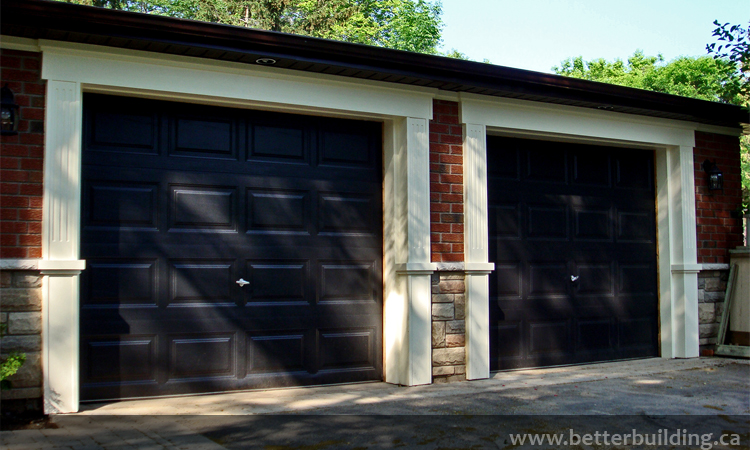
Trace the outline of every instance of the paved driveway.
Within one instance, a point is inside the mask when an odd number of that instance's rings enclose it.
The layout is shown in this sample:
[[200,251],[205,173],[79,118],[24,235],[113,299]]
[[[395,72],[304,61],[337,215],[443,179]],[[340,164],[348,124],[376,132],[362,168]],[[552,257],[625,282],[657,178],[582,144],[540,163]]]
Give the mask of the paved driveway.
[[[750,364],[744,360],[702,358],[686,360],[654,359],[497,373],[489,380],[408,388],[379,383],[236,393],[84,405],[80,414],[53,417],[58,429],[4,432],[2,442],[10,449],[90,448],[94,449],[135,448],[236,449],[255,448],[267,450],[298,449],[461,448],[526,448],[530,439],[561,439],[532,448],[561,447],[567,442],[577,448],[630,447],[640,439],[642,446],[685,448],[747,448],[750,437]],[[517,439],[527,439],[522,446]],[[616,434],[620,444],[612,441]]]

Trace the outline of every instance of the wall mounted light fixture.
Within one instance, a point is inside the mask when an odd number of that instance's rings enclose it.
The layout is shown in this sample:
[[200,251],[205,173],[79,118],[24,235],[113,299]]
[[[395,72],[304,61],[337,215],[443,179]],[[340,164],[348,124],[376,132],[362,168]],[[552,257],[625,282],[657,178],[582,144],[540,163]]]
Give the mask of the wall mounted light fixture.
[[14,135],[18,134],[19,116],[19,106],[15,103],[13,91],[6,84],[0,91],[0,135]]
[[707,159],[702,163],[702,167],[708,176],[708,189],[712,191],[717,190],[723,190],[723,173],[718,168],[715,163],[711,162]]

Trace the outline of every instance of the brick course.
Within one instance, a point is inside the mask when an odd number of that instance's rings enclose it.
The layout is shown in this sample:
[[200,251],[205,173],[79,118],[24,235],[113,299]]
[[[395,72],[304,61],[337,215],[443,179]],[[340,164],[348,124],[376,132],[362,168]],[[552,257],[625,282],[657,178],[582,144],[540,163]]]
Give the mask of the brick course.
[[[698,263],[729,263],[729,250],[742,245],[743,241],[741,220],[736,213],[741,203],[741,176],[739,142],[739,137],[702,132],[695,132],[694,170],[696,197],[696,220]],[[707,187],[707,176],[701,165],[707,159],[715,163],[723,173],[725,188],[721,191],[709,191]]]
[[15,93],[15,101],[20,107],[19,134],[14,136],[0,136],[0,258],[41,258],[41,229],[43,186],[43,155],[45,102],[46,82],[41,80],[41,53],[0,49],[0,85],[9,87]]
[[433,262],[464,262],[464,231],[463,227],[464,217],[463,192],[463,130],[458,117],[458,103],[449,101],[433,100],[433,118],[430,122],[430,193],[431,257]]

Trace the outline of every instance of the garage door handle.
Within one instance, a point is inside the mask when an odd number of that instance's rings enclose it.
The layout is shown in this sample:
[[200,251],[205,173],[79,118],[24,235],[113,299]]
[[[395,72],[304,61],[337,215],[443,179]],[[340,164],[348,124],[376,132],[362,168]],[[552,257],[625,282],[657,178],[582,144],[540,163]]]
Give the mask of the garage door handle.
[[244,287],[245,285],[250,284],[250,283],[242,278],[241,278],[235,282],[241,287]]
[[579,276],[571,275],[570,279],[571,279],[572,282],[576,282],[580,277]]

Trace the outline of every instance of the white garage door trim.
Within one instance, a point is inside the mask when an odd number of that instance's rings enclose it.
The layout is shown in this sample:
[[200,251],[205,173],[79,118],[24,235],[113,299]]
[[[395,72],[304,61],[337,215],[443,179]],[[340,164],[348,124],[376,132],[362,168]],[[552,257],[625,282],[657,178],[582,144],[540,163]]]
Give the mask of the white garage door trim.
[[[43,258],[50,267],[60,261],[79,261],[81,190],[81,146],[82,92],[124,94],[226,106],[367,118],[379,118],[384,121],[384,336],[385,378],[388,382],[407,385],[427,384],[431,382],[430,276],[435,267],[430,262],[429,222],[422,220],[429,209],[428,121],[432,116],[433,89],[401,87],[379,82],[356,82],[330,76],[311,74],[297,75],[263,67],[51,41],[38,41],[43,55],[42,79],[47,80],[47,87],[43,235]],[[43,358],[45,413],[76,412],[79,406],[79,345],[78,340],[79,304],[78,281],[80,270],[44,274]]]
[[[694,135],[696,130],[709,130],[727,134],[737,134],[736,130],[701,125],[656,118],[648,118],[603,111],[596,111],[557,105],[542,105],[511,99],[489,99],[470,94],[461,94],[461,121],[467,129],[464,149],[465,173],[465,193],[466,211],[473,211],[465,217],[466,263],[487,263],[488,236],[487,232],[486,167],[486,130],[511,136],[549,138],[572,142],[608,144],[656,150],[656,170],[660,328],[660,351],[663,358],[682,358],[697,357],[699,353],[697,274],[701,267],[697,263],[694,175],[693,160]],[[467,284],[467,352],[472,355],[486,355],[486,359],[470,357],[467,372],[469,378],[482,378],[489,375],[489,325],[486,308],[487,297],[482,294],[487,288],[487,276],[473,276]]]

